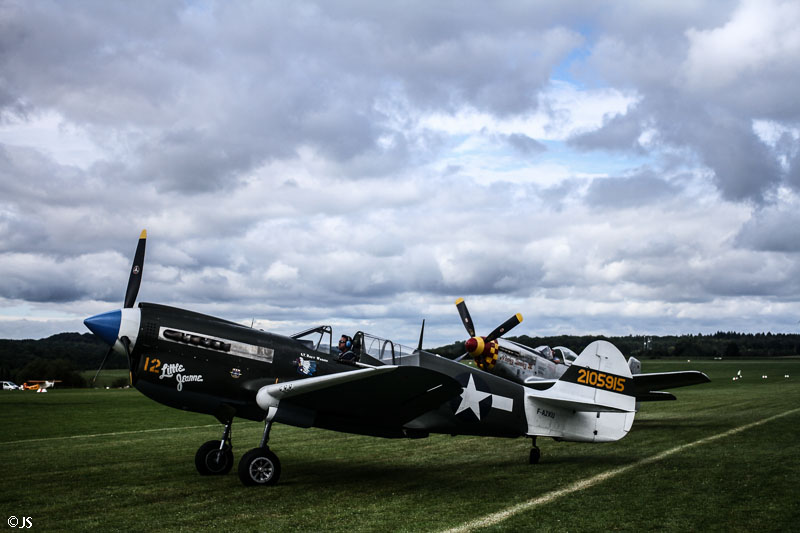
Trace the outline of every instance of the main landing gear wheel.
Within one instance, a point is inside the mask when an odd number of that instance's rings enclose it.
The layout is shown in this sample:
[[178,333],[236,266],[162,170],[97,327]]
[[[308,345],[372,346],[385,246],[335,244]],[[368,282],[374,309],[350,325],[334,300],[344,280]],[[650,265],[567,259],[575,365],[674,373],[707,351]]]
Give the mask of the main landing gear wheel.
[[540,459],[540,450],[539,448],[534,446],[530,451],[529,460],[529,464],[533,465],[538,463]]
[[274,485],[278,481],[281,471],[281,466],[277,456],[266,447],[251,449],[241,457],[238,468],[238,474],[241,481],[244,485],[253,486],[261,486]]
[[201,475],[223,475],[228,473],[232,469],[234,458],[231,447],[227,445],[220,450],[221,441],[220,440],[209,441],[200,446],[195,457],[195,464],[198,471]]

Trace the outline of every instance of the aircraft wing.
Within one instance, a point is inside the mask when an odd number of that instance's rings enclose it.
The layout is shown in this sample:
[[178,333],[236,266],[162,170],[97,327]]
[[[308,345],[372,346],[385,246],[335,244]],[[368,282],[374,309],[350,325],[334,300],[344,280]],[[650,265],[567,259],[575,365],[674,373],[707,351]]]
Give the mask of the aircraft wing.
[[675,396],[669,393],[661,391],[661,389],[668,389],[705,383],[710,381],[707,375],[702,372],[696,371],[677,371],[675,372],[670,372],[639,374],[633,375],[635,389],[635,393],[637,401],[653,401],[676,400]]
[[346,427],[356,432],[358,427],[397,427],[434,408],[463,391],[461,385],[450,377],[434,370],[419,367],[386,365],[329,375],[307,378],[264,386],[257,392],[257,404],[266,411],[271,407],[277,408],[276,420],[303,427],[312,426],[338,428]]

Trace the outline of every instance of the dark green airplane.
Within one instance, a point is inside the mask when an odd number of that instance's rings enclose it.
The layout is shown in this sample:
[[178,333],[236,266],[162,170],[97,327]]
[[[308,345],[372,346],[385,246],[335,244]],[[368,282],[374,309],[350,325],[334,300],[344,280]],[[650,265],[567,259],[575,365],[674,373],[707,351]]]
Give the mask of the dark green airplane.
[[[213,415],[224,425],[221,439],[202,443],[195,456],[196,469],[203,475],[224,475],[234,464],[230,430],[235,417],[266,422],[260,444],[242,455],[237,467],[240,480],[246,485],[273,485],[281,475],[281,462],[267,444],[273,422],[389,438],[425,438],[431,433],[532,438],[529,463],[538,463],[540,455],[536,437],[549,437],[563,441],[606,442],[621,439],[631,429],[638,400],[662,399],[656,390],[709,381],[700,371],[633,375],[622,354],[607,341],[594,341],[555,379],[519,382],[424,351],[421,333],[419,346],[414,350],[360,331],[352,338],[343,336],[336,349],[331,327],[322,325],[288,337],[258,330],[230,321],[164,305],[141,303],[134,307],[141,281],[146,239],[144,230],[139,240],[122,309],[86,318],[85,326],[111,346],[97,373],[114,350],[127,356],[132,385],[151,399],[175,408]],[[497,349],[497,339],[522,321],[518,313],[484,337],[470,336],[488,350]],[[468,330],[473,326],[462,300],[458,309]]]

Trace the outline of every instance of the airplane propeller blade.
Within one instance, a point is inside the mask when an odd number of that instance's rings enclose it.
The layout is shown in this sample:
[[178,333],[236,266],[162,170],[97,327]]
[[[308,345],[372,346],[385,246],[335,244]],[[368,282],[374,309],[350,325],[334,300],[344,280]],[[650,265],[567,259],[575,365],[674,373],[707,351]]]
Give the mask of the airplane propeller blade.
[[119,339],[125,351],[129,366],[129,375],[130,385],[133,386],[134,384],[134,373],[133,375],[134,368],[134,364],[133,360],[131,356],[130,347],[130,340],[127,336],[123,336]]
[[[90,330],[111,345],[92,380],[92,385],[94,385],[99,374],[104,367],[118,340],[120,341],[125,351],[130,367],[132,363],[130,351],[130,340],[126,337],[116,339],[119,333],[121,316],[120,311],[113,311],[88,318],[84,322]],[[136,249],[123,304],[123,308],[132,308],[137,298],[141,282],[145,252],[147,232],[142,229]],[[133,368],[131,368],[131,381],[133,380],[132,373]]]
[[456,301],[456,305],[463,324],[471,338],[475,336],[475,331],[473,323],[465,302],[463,298],[458,298]]
[[134,306],[138,293],[140,287],[145,253],[146,239],[147,235],[146,230],[142,230],[137,246],[130,274],[124,302],[124,308],[131,308]]
[[425,319],[423,319],[421,329],[417,351],[422,351],[423,340],[425,323]]
[[[130,341],[127,336],[122,336],[119,340],[123,347],[124,348],[130,369],[130,377],[131,385],[133,385],[133,364],[130,351]],[[101,370],[103,369],[108,358],[114,350],[114,345],[112,345],[107,352],[102,361],[92,380],[92,386],[94,386]]]
[[100,365],[97,371],[92,380],[92,386],[94,386],[97,378],[100,372],[103,368],[109,356],[113,351],[113,344],[109,349],[106,354],[102,360]]
[[509,331],[522,322],[523,318],[521,314],[517,313],[502,324],[493,330],[483,341],[487,344],[498,338],[502,336]]

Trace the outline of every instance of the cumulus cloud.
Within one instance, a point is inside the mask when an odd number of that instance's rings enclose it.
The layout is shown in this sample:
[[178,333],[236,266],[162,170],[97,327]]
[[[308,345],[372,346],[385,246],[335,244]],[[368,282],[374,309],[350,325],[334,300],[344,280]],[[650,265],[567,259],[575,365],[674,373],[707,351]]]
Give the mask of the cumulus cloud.
[[777,209],[762,209],[754,212],[752,217],[742,226],[736,236],[736,244],[747,249],[757,251],[785,253],[795,253],[800,252],[800,213],[797,202]]
[[669,182],[648,172],[638,175],[623,177],[617,177],[595,178],[590,184],[586,193],[586,202],[593,207],[602,209],[641,206],[654,203],[679,192],[678,188]]
[[580,149],[589,150],[612,150],[629,151],[641,153],[645,151],[640,142],[640,138],[643,134],[645,129],[638,114],[634,112],[605,117],[601,128],[591,131],[577,134],[570,139],[570,143]]
[[508,144],[524,155],[531,155],[546,151],[546,146],[532,138],[520,133],[513,133],[507,137]]
[[751,79],[755,76],[769,75],[781,70],[785,72],[794,70],[791,58],[800,54],[800,35],[795,31],[800,20],[800,7],[795,2],[775,0],[761,1],[748,0],[741,2],[724,25],[712,28],[701,28],[691,27],[686,30],[689,48],[683,67],[683,72],[686,82],[692,89],[702,91],[718,91],[736,85],[737,81]]
[[[788,93],[797,82],[797,71],[791,64],[799,42],[794,30],[800,12],[792,2],[743,2],[727,13],[698,8],[703,11],[684,18],[679,11],[671,22],[683,20],[685,28],[673,27],[669,22],[649,38],[628,31],[601,36],[585,64],[588,72],[602,71],[615,82],[635,84],[640,94],[641,100],[626,113],[607,119],[602,128],[573,137],[572,144],[582,149],[620,149],[657,155],[681,150],[696,158],[712,172],[714,181],[724,198],[735,201],[750,201],[759,204],[769,201],[780,185],[787,182],[787,174],[781,168],[773,151],[768,149],[753,131],[752,121],[780,115],[780,123],[795,123],[800,109]],[[645,146],[640,143],[644,134],[649,138]]]

